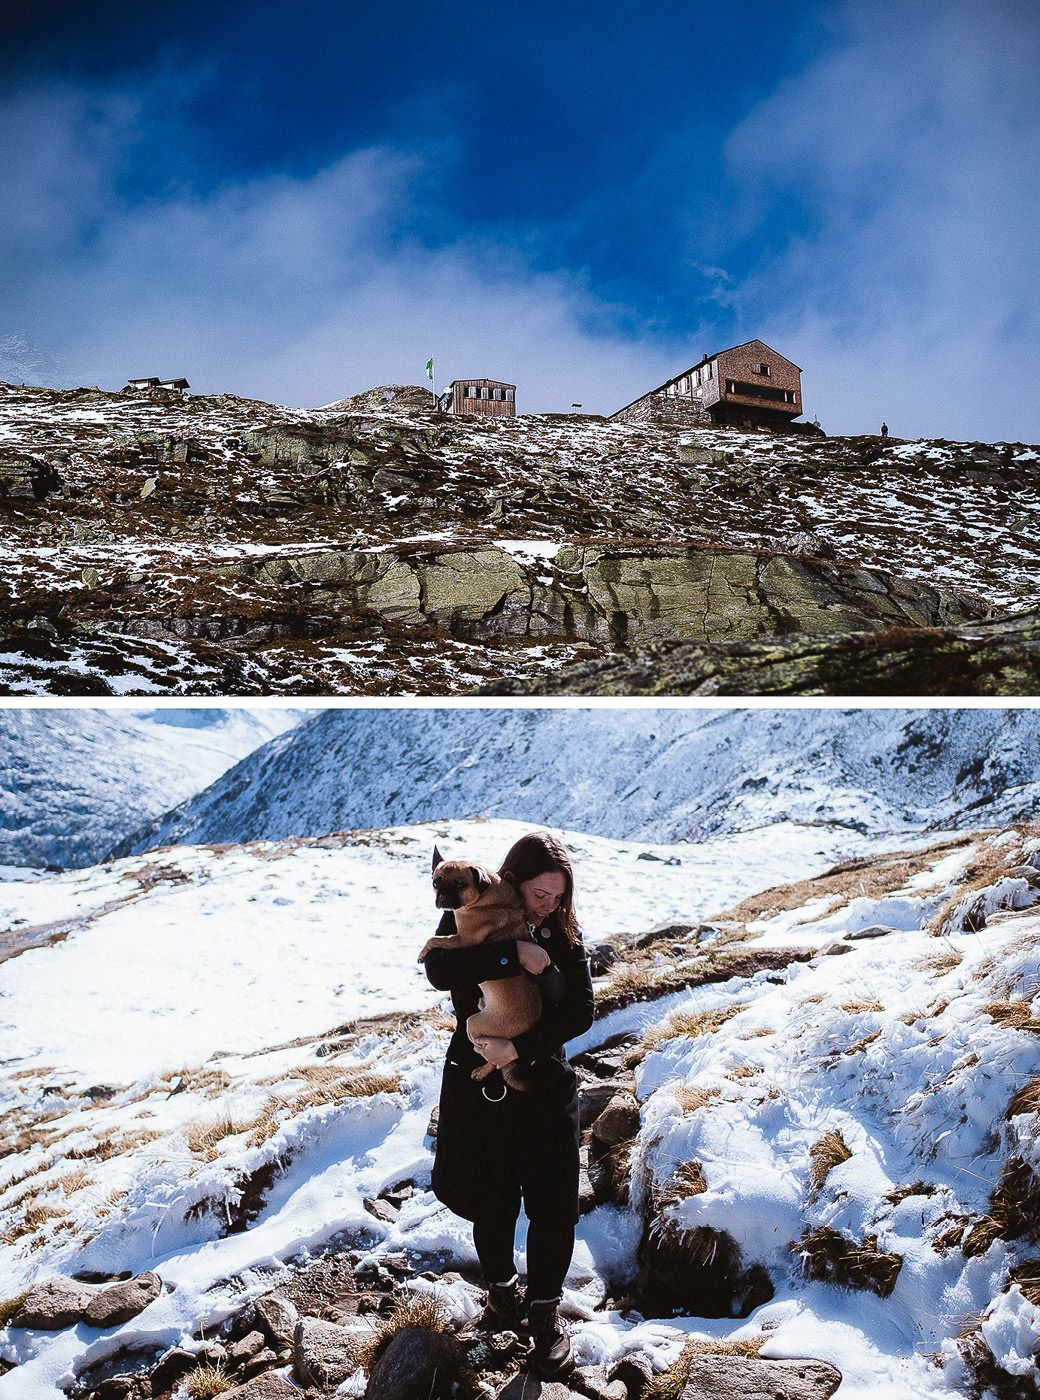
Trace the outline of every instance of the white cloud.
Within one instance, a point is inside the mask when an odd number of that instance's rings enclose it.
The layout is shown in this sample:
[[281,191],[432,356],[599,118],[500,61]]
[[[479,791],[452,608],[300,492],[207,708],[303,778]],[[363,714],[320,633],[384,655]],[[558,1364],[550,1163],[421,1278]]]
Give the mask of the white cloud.
[[730,136],[727,153],[733,178],[746,184],[761,216],[771,199],[798,195],[806,228],[740,289],[741,313],[804,365],[807,403],[832,430],[873,431],[885,416],[896,433],[957,437],[1037,437],[1035,359],[1040,313],[1040,281],[1035,250],[1040,184],[1036,154],[1040,141],[1040,111],[1035,100],[1035,40],[1040,34],[1040,11],[1000,0],[983,8],[960,0],[900,7],[861,1],[845,9],[841,38],[754,109]]
[[[460,237],[429,248],[407,233],[417,201],[426,195],[436,172],[414,153],[385,147],[353,151],[307,177],[280,175],[221,185],[203,193],[176,187],[149,203],[128,205],[119,196],[119,174],[134,144],[129,115],[147,123],[149,96],[95,98],[53,87],[19,96],[0,112],[0,140],[38,129],[37,113],[46,112],[48,139],[61,158],[22,164],[7,196],[33,216],[10,236],[8,251],[22,268],[8,300],[10,321],[0,332],[23,335],[37,345],[59,350],[70,381],[118,387],[130,373],[186,374],[199,391],[229,390],[285,402],[314,405],[381,382],[418,382],[427,356],[435,354],[440,378],[481,373],[517,382],[520,408],[559,409],[579,399],[591,410],[611,411],[667,372],[670,347],[636,342],[609,329],[610,313],[573,274],[535,272],[524,254],[495,236]],[[56,176],[63,166],[75,174],[64,193]]]

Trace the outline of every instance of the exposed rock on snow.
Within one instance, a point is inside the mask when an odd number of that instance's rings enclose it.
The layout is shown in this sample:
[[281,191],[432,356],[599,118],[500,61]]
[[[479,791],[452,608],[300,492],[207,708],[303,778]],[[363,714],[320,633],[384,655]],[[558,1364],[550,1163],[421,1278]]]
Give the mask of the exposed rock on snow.
[[83,1319],[89,1326],[103,1328],[113,1327],[129,1321],[140,1313],[162,1293],[161,1279],[154,1272],[146,1272],[103,1289],[92,1297]]
[[826,1363],[807,1360],[767,1360],[706,1352],[692,1358],[686,1385],[679,1400],[705,1400],[711,1396],[728,1397],[732,1400],[829,1400],[841,1384],[841,1373],[837,1368]]
[[55,1276],[33,1286],[11,1320],[12,1326],[50,1331],[72,1326],[81,1321],[94,1297],[94,1290],[65,1277]]

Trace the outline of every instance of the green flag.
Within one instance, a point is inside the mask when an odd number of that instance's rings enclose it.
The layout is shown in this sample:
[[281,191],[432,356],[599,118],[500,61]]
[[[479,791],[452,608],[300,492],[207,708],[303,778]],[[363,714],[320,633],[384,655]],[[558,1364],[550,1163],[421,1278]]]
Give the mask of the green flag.
[[432,357],[426,361],[426,377],[432,382],[434,377],[433,372],[433,366],[434,362]]

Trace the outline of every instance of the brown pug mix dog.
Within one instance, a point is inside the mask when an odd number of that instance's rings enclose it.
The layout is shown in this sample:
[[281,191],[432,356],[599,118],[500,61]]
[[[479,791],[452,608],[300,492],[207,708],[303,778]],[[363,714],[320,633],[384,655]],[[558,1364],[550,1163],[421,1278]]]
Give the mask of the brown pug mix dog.
[[[454,910],[457,933],[428,939],[417,959],[422,962],[433,947],[460,948],[486,941],[524,940],[528,937],[522,899],[513,885],[492,871],[470,863],[443,860],[436,846],[433,853],[432,881],[438,908]],[[480,1010],[468,1018],[466,1028],[471,1042],[484,1037],[511,1038],[531,1028],[542,1015],[542,996],[533,979],[525,974],[482,982]],[[502,1079],[512,1088],[522,1092],[530,1088],[526,1079],[514,1063],[501,1068]],[[494,1066],[486,1064],[473,1071],[471,1078],[481,1080],[492,1074]]]

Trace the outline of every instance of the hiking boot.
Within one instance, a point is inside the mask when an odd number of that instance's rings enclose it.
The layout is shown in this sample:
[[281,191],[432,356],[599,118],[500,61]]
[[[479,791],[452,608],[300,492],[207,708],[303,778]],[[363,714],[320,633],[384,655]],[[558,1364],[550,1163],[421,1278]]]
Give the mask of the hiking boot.
[[574,1364],[570,1339],[566,1329],[559,1319],[557,1301],[530,1303],[528,1309],[528,1325],[532,1340],[532,1350],[529,1360],[530,1369],[537,1374],[547,1377],[559,1375],[571,1369]]
[[489,1284],[486,1304],[479,1325],[490,1332],[511,1331],[521,1336],[525,1331],[525,1295],[515,1276],[509,1283]]

